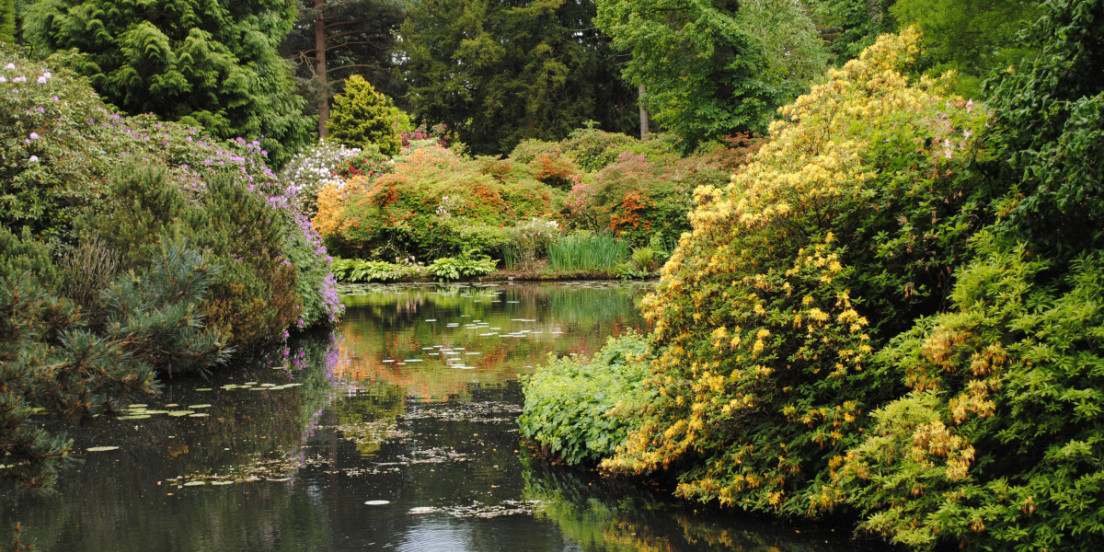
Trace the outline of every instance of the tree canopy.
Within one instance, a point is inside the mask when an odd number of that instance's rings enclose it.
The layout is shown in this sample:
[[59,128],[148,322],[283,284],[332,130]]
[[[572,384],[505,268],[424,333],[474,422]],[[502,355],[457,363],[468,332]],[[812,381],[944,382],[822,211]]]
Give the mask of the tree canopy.
[[801,91],[809,79],[819,74],[825,59],[823,48],[816,39],[814,26],[800,6],[792,2],[768,0],[757,3],[741,3],[729,0],[684,3],[676,0],[603,0],[598,3],[597,26],[612,38],[614,47],[632,52],[623,74],[632,83],[645,85],[647,92],[640,100],[660,125],[681,137],[690,150],[702,141],[721,137],[737,131],[764,131],[775,109]]
[[595,5],[590,1],[536,0],[527,2],[447,0],[426,0],[413,5],[400,32],[409,87],[408,104],[422,121],[449,123],[474,153],[500,153],[509,151],[524,138],[561,139],[588,120],[595,120],[606,130],[632,132],[636,110],[633,100],[635,93],[618,78],[606,42],[591,25]]
[[145,2],[113,2],[105,0],[43,0],[31,6],[24,25],[24,36],[42,53],[75,48],[80,53],[72,62],[78,72],[87,76],[104,99],[131,113],[154,113],[165,118],[199,126],[222,138],[243,137],[260,140],[276,164],[283,162],[308,136],[309,120],[302,115],[303,99],[296,95],[289,66],[278,54],[276,45],[289,32],[296,13],[292,0],[153,0]]

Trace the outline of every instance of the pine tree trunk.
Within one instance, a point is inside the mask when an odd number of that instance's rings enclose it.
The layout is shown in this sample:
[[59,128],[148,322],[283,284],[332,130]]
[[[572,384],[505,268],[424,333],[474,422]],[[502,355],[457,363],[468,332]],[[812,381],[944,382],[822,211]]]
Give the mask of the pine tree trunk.
[[328,133],[326,128],[329,117],[329,102],[330,88],[327,73],[326,50],[326,32],[323,6],[325,0],[313,0],[314,6],[317,11],[314,30],[316,61],[316,76],[320,83],[318,110],[318,129],[320,137],[326,137]]

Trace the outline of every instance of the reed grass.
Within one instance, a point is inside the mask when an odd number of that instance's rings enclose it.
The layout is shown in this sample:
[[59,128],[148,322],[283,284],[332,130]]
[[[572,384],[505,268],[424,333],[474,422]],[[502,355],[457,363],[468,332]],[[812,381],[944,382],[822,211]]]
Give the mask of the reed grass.
[[629,255],[629,247],[625,242],[608,234],[594,233],[573,233],[556,240],[549,246],[548,259],[549,268],[556,271],[612,271],[617,265],[625,263]]

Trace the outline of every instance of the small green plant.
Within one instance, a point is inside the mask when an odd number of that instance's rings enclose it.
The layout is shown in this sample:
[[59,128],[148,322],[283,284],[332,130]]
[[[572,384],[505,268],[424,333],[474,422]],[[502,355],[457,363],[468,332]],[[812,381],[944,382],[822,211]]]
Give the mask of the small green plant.
[[339,282],[352,283],[386,282],[413,277],[420,277],[426,275],[426,267],[420,264],[410,263],[391,263],[383,261],[370,261],[358,259],[335,259],[332,264],[335,277]]
[[657,252],[649,246],[639,247],[633,249],[631,257],[635,267],[644,272],[652,272],[658,263],[657,258]]
[[497,265],[497,261],[486,255],[477,255],[469,251],[460,256],[440,258],[431,263],[427,268],[428,273],[437,279],[443,281],[482,276],[493,272]]
[[522,383],[526,402],[519,422],[521,435],[549,453],[572,465],[594,464],[613,453],[639,419],[635,414],[649,399],[649,393],[644,390],[642,382],[648,374],[646,358],[648,347],[644,338],[635,333],[611,339],[590,361],[550,356],[548,363]]

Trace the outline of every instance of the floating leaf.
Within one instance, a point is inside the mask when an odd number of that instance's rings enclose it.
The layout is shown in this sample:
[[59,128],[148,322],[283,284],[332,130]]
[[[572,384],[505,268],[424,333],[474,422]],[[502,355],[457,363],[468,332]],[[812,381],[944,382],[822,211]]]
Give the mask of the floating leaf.
[[188,417],[197,417],[195,418],[202,417],[207,417],[210,415],[207,413],[192,413],[194,414],[189,414]]
[[167,413],[169,416],[178,417],[186,416],[195,413],[191,410],[175,410],[173,411],[168,411]]
[[142,413],[144,414],[139,414],[119,416],[117,419],[120,420],[132,420],[147,419],[151,417],[148,413]]
[[92,447],[86,448],[86,452],[103,452],[116,450],[120,448],[119,446],[96,446]]
[[370,500],[363,503],[366,505],[374,506],[378,506],[390,504],[390,501],[386,500]]
[[183,486],[187,487],[196,486],[202,486],[207,484],[207,482],[199,480],[195,481],[190,481],[183,484]]
[[187,408],[192,409],[202,409],[209,408],[213,405],[209,404],[199,404],[195,405],[191,405]]

